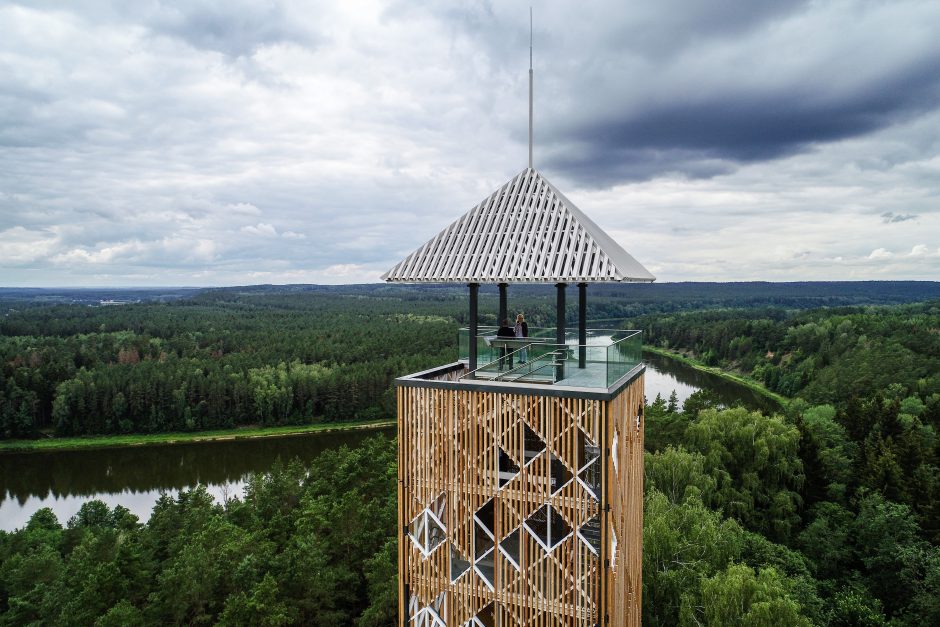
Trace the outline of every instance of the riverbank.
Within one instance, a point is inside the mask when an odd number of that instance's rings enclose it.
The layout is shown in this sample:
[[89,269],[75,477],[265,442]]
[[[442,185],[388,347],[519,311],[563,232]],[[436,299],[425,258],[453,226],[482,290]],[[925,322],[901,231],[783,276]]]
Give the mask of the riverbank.
[[643,351],[653,353],[677,361],[697,370],[731,381],[776,402],[782,407],[788,405],[791,399],[770,390],[760,383],[742,375],[732,373],[717,367],[708,366],[696,360],[674,351],[648,345],[643,345]]
[[391,427],[397,423],[393,420],[335,423],[319,423],[308,425],[293,425],[273,427],[246,427],[222,430],[195,432],[176,432],[153,434],[132,434],[39,439],[35,440],[8,440],[0,441],[0,452],[20,452],[86,449],[158,445],[202,442],[243,440],[344,431],[376,429]]

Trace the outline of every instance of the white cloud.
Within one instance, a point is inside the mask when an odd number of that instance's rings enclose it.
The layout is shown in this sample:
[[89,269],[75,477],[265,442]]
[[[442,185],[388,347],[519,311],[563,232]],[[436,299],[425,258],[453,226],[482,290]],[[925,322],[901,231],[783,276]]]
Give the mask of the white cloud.
[[242,232],[254,235],[273,237],[277,236],[277,231],[273,225],[266,223],[259,223],[255,225],[245,226],[241,228]]
[[55,234],[39,231],[33,231],[17,226],[0,232],[0,266],[16,266],[33,262],[46,256],[53,250],[58,242],[58,238]]
[[[4,284],[218,284],[371,281],[525,166],[528,3],[515,1],[485,5],[372,0],[364,3],[210,2],[123,3],[107,1],[48,4],[22,1],[0,5],[0,107],[0,277]],[[846,1],[834,3],[753,3],[700,7],[672,1],[631,9],[607,1],[583,6],[549,3],[536,10],[536,166],[662,280],[928,278],[940,277],[940,88],[940,7],[917,2],[869,3]],[[684,107],[676,132],[655,116]],[[766,113],[753,103],[767,95],[778,96]],[[558,158],[586,154],[584,169]],[[809,103],[827,115],[806,115]]]

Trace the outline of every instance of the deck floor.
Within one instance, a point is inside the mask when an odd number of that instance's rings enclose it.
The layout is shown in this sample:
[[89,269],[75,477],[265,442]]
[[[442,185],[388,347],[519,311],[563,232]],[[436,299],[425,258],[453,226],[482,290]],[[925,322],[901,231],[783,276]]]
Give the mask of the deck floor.
[[[507,382],[551,384],[559,386],[576,387],[607,388],[607,364],[598,362],[588,362],[583,369],[578,367],[577,361],[571,360],[565,366],[564,378],[554,382],[553,373],[549,374],[546,369],[539,373],[523,375],[510,374],[498,380]],[[505,371],[476,371],[475,379],[486,380],[495,380]]]

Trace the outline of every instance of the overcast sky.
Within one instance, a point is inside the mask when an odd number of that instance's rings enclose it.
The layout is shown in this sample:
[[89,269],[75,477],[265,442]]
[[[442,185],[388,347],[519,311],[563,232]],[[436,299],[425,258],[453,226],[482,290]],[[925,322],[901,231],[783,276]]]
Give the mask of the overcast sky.
[[[0,286],[202,285],[369,282],[527,166],[528,2],[323,2],[263,0],[5,1],[0,6]],[[535,3],[535,166],[662,281],[718,280],[938,279],[940,275],[940,2],[658,0]]]

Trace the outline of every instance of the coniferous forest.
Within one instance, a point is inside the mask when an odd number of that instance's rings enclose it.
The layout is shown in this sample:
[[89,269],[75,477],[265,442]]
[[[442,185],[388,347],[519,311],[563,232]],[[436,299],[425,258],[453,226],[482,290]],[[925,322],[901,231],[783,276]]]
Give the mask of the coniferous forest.
[[[748,377],[789,399],[772,415],[720,405],[707,391],[694,393],[682,406],[674,398],[648,398],[644,536],[644,625],[940,625],[940,308],[936,284],[838,284],[828,287],[730,286],[671,285],[598,290],[588,312],[597,325],[644,330],[645,342]],[[0,431],[5,438],[195,430],[238,426],[358,420],[394,415],[393,378],[454,359],[457,330],[466,315],[463,289],[361,287],[337,288],[254,288],[215,290],[111,308],[7,297],[0,323]],[[251,479],[244,494],[220,504],[200,488],[158,500],[145,523],[122,508],[91,500],[68,522],[40,509],[25,528],[0,535],[0,624],[74,624],[391,625],[396,609],[395,444],[377,437],[359,448],[328,451],[306,466],[288,459]],[[547,292],[526,288],[513,297],[534,326],[553,324],[554,304]],[[482,306],[495,311],[494,295],[486,292]]]

